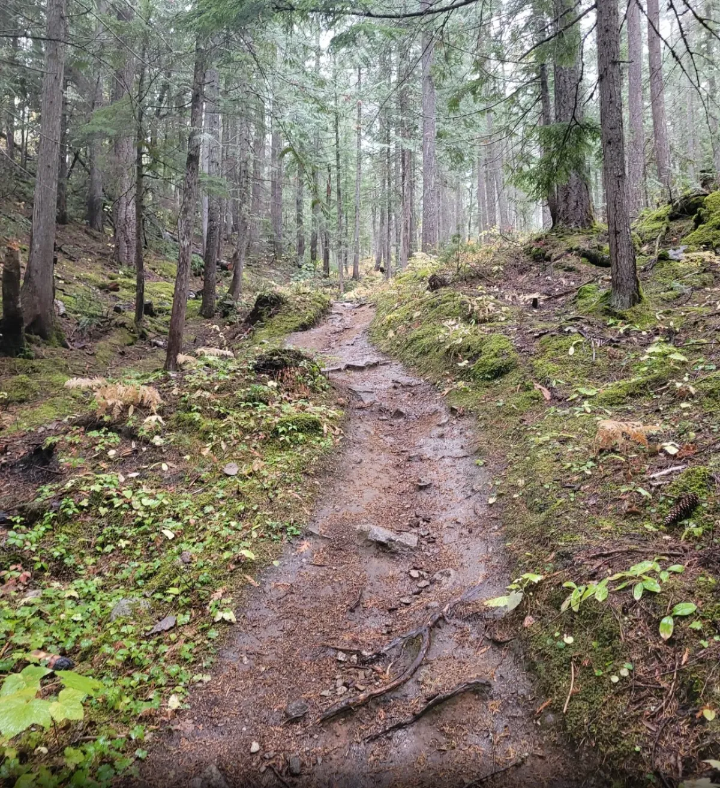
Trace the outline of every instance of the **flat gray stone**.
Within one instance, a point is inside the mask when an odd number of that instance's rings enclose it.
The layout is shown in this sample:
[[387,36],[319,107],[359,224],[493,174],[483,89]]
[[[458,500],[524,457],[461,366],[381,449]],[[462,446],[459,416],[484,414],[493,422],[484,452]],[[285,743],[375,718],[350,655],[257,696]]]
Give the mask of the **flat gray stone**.
[[200,776],[193,779],[190,784],[191,788],[229,788],[228,784],[223,775],[215,764],[211,764]]
[[114,621],[119,618],[131,617],[145,613],[150,610],[150,604],[147,600],[139,598],[123,598],[118,601],[112,609],[109,620]]
[[367,540],[386,548],[395,551],[406,548],[415,549],[418,544],[418,537],[412,533],[398,533],[382,527],[370,524],[363,524],[358,527],[358,531],[364,534]]

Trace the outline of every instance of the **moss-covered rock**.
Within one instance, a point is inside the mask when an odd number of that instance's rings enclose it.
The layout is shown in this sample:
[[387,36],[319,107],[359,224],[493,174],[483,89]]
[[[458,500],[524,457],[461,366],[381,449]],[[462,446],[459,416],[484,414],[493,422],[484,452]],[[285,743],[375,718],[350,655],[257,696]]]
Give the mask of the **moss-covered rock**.
[[695,466],[685,470],[667,487],[666,494],[671,499],[678,498],[682,495],[690,493],[696,494],[701,500],[706,497],[713,483],[713,475],[710,469],[705,466]]
[[669,218],[672,206],[669,203],[654,210],[646,210],[641,213],[635,225],[634,229],[642,244],[654,241],[659,237],[662,239],[669,229]]
[[279,419],[273,430],[274,437],[291,437],[298,434],[310,435],[323,433],[323,421],[316,415],[308,413],[298,413],[293,415],[285,416]]
[[645,396],[655,388],[667,382],[670,370],[668,370],[617,381],[608,385],[598,393],[596,400],[599,404],[612,406],[624,404],[636,397]]
[[704,205],[698,212],[696,216],[696,229],[685,237],[685,243],[695,246],[714,249],[720,246],[720,191],[711,193],[704,201]]
[[481,355],[472,367],[472,375],[474,379],[487,381],[496,379],[515,369],[518,363],[518,356],[509,338],[502,334],[495,334],[487,337],[481,345]]

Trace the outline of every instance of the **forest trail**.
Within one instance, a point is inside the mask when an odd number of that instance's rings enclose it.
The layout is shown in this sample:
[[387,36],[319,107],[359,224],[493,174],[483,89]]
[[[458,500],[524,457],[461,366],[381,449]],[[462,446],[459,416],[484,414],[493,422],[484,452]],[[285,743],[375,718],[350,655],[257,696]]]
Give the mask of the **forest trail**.
[[[289,345],[322,354],[333,380],[347,396],[346,441],[328,474],[307,534],[287,547],[279,566],[267,569],[236,611],[237,624],[212,670],[213,680],[195,693],[190,710],[176,717],[172,730],[161,736],[142,771],[148,785],[237,786],[465,786],[469,785],[578,786],[586,784],[570,749],[552,741],[557,725],[551,714],[535,714],[546,698],[536,697],[512,641],[497,633],[492,641],[477,601],[502,594],[509,580],[500,526],[487,502],[490,489],[489,473],[475,463],[476,440],[471,420],[451,414],[433,386],[410,376],[401,365],[379,355],[368,341],[372,307],[337,303],[321,326],[290,337]],[[329,707],[398,676],[417,654],[417,640],[367,665],[361,657],[334,647],[374,651],[426,621],[449,602],[480,583],[474,595],[433,627],[427,657],[406,684],[357,710],[320,724],[317,719]],[[414,713],[433,695],[475,678],[489,681],[489,689],[478,693],[466,692],[439,706],[410,726],[367,743],[365,738]],[[391,551],[367,540],[362,526],[388,527],[414,546]],[[288,721],[287,712],[305,712],[300,719]]]

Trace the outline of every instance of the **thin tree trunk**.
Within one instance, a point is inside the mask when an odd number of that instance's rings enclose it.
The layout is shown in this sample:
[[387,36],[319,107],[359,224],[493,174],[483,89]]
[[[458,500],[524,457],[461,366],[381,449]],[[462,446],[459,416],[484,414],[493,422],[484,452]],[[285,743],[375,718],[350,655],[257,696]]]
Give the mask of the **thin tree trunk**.
[[[545,128],[551,126],[553,121],[548,80],[547,66],[545,62],[542,62],[539,67],[540,86],[541,98],[541,116],[542,124]],[[551,226],[555,224],[557,217],[557,205],[556,190],[554,186],[546,196],[546,201],[551,221]]]
[[[6,105],[5,115],[6,121],[5,125],[6,133],[6,149],[7,155],[11,162],[15,160],[15,139],[14,135],[15,123],[15,94],[12,82],[9,81],[5,95]],[[10,51],[9,66],[15,66],[17,62],[18,37],[12,36],[10,44]],[[8,14],[7,22],[12,22],[12,16]],[[9,27],[13,25],[8,24]]]
[[60,144],[66,38],[66,0],[48,0],[46,16],[46,35],[40,121],[40,136],[33,206],[31,245],[21,295],[25,329],[48,340],[54,333],[54,249],[58,178],[58,165]]
[[144,110],[143,105],[145,85],[145,61],[147,49],[147,38],[144,38],[138,83],[138,89],[136,107],[136,118],[137,122],[136,131],[135,216],[135,257],[136,285],[134,322],[138,330],[142,325],[144,316],[145,298],[145,280],[143,243],[144,215],[143,203],[144,195],[144,173],[143,166],[144,144]]
[[643,183],[645,175],[645,155],[644,151],[645,141],[643,118],[644,113],[642,75],[643,54],[642,49],[642,30],[638,0],[628,0],[627,9],[628,77],[629,148],[628,153],[628,204],[631,217],[637,217],[643,206]]
[[496,180],[494,176],[492,161],[494,147],[492,143],[494,132],[493,122],[494,120],[492,111],[488,110],[485,115],[487,136],[486,153],[484,157],[484,171],[486,191],[487,224],[489,230],[497,229],[498,219],[496,207]]
[[322,230],[323,236],[322,240],[323,252],[323,273],[325,277],[330,277],[330,240],[329,217],[329,213],[332,197],[332,173],[330,163],[327,167],[326,194],[326,202],[325,211],[323,217]]
[[303,266],[305,254],[305,240],[304,217],[304,188],[305,170],[304,165],[298,158],[297,165],[296,202],[296,256],[298,268]]
[[603,165],[606,198],[612,281],[611,306],[621,311],[629,308],[640,301],[640,295],[627,201],[620,62],[618,0],[597,0],[597,43]]
[[[704,50],[706,61],[709,65],[708,74],[708,92],[710,99],[707,112],[712,152],[713,170],[713,175],[716,179],[720,173],[720,124],[718,120],[717,100],[718,94],[716,74],[715,51],[715,34],[713,30],[704,28]],[[713,3],[707,0],[704,13],[706,18],[713,18]]]
[[[135,205],[133,180],[135,156],[134,135],[125,129],[120,129],[114,144],[114,152],[117,189],[115,203],[115,258],[120,266],[134,267],[135,237]],[[124,47],[120,53],[125,63],[115,74],[114,99],[116,103],[126,102],[131,93],[134,73],[134,59]],[[118,6],[116,18],[127,26],[132,21],[134,14],[132,7]]]
[[[101,162],[102,140],[99,134],[93,134],[88,144],[88,161],[89,175],[87,201],[87,219],[89,227],[98,232],[103,232],[103,182]],[[92,100],[92,113],[104,105],[103,88],[103,78],[99,63],[95,63],[97,70],[94,85],[94,90]]]
[[253,150],[252,194],[250,216],[250,225],[249,229],[250,235],[248,251],[251,253],[255,251],[260,239],[260,224],[264,212],[263,208],[265,189],[264,183],[265,169],[266,132],[265,127],[265,109],[262,101],[258,100],[254,127]]
[[477,162],[477,187],[478,220],[477,224],[479,240],[482,240],[482,235],[490,228],[488,212],[488,208],[486,184],[485,147],[480,143]]
[[342,232],[343,224],[343,209],[341,191],[341,159],[340,146],[338,97],[336,91],[335,96],[334,126],[335,140],[336,183],[337,226],[336,256],[338,271],[338,281],[340,293],[342,295],[344,288],[342,249],[343,236]]
[[[559,32],[566,26],[572,17],[572,7],[568,0],[555,0],[555,20],[557,53],[554,66],[555,122],[567,125],[568,129],[582,121],[582,107],[580,61],[580,31],[577,25],[563,32]],[[571,172],[566,183],[559,184],[557,188],[557,224],[568,227],[586,228],[591,226],[593,221],[587,176],[584,165]]]
[[195,60],[190,113],[190,126],[182,201],[178,224],[179,254],[168,340],[168,345],[165,366],[166,370],[174,372],[177,368],[177,357],[182,348],[188,289],[191,266],[193,226],[197,201],[200,157],[200,147],[202,128],[202,98],[206,67],[206,53],[202,42],[198,39],[195,50]]
[[659,0],[647,0],[648,42],[648,52],[650,91],[653,126],[654,150],[658,177],[667,200],[672,198],[672,188],[670,166],[670,160],[663,81],[661,42],[659,34],[660,26]]
[[20,300],[21,277],[20,256],[19,247],[10,244],[5,251],[5,257],[2,274],[2,318],[0,318],[0,355],[14,357],[21,355],[25,348],[25,340],[23,328],[23,317]]
[[67,78],[65,78],[63,88],[63,93],[61,117],[61,130],[59,151],[58,174],[57,213],[56,220],[59,225],[68,225],[67,197],[68,163],[67,159],[68,153],[67,138],[68,140],[68,115],[67,92]]
[[[271,220],[273,239],[273,253],[276,260],[283,256],[283,236],[282,195],[282,183],[283,175],[280,155],[282,148],[282,139],[277,118],[273,117],[272,125],[271,146]],[[272,110],[274,114],[279,110],[275,105]]]
[[244,268],[250,237],[250,229],[248,213],[248,209],[251,198],[248,155],[247,155],[250,145],[247,126],[243,124],[244,132],[239,141],[237,155],[238,160],[237,175],[236,221],[237,229],[237,238],[232,260],[233,270],[233,275],[229,292],[229,298],[236,302],[242,294]]
[[361,209],[360,202],[361,186],[362,164],[362,103],[361,98],[362,76],[361,66],[357,66],[357,107],[356,130],[356,157],[355,190],[355,219],[353,253],[353,265],[352,278],[357,281],[360,277],[360,219]]
[[[422,252],[432,252],[437,250],[438,240],[438,196],[436,180],[436,96],[432,68],[434,57],[434,32],[430,31],[423,34],[421,46],[423,47],[422,58],[422,111],[423,115],[422,128],[423,154],[423,204],[422,227]],[[433,4],[432,0],[421,0],[421,9],[429,9]]]
[[207,233],[204,260],[204,274],[203,295],[200,313],[204,318],[213,318],[216,307],[216,289],[217,265],[220,249],[221,217],[221,199],[217,194],[212,182],[221,176],[220,146],[219,74],[216,68],[209,68],[206,73],[205,96],[205,113],[207,121],[208,139],[208,174],[211,180],[211,192],[208,199],[208,214]]

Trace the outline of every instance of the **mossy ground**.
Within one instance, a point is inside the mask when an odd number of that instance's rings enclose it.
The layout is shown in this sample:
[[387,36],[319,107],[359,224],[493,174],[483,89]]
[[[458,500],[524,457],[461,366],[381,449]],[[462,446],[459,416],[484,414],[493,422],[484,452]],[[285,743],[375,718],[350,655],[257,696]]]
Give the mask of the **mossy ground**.
[[[559,236],[536,237],[523,255],[504,245],[454,251],[453,284],[433,294],[427,290],[428,274],[449,268],[447,259],[432,264],[424,257],[379,292],[372,335],[379,346],[435,379],[450,403],[475,415],[486,461],[497,470],[491,501],[501,511],[518,576],[527,571],[545,577],[524,600],[530,625],[520,631],[550,710],[578,740],[597,746],[610,779],[652,785],[662,776],[680,777],[674,754],[678,746],[691,755],[681,776],[703,771],[702,759],[718,758],[715,712],[720,716],[720,684],[714,670],[720,649],[717,621],[720,543],[714,523],[720,512],[714,477],[720,469],[715,449],[720,438],[720,383],[716,380],[720,354],[705,338],[717,328],[717,261],[706,253],[686,254],[680,262],[666,259],[642,276],[644,303],[626,314],[612,314],[607,308],[605,273],[582,262]],[[582,588],[636,567],[650,590],[633,597],[638,578],[612,580],[608,597],[560,612],[569,581]],[[596,439],[600,420],[634,421],[658,427],[647,444],[630,441],[598,453]],[[498,376],[472,374],[487,342],[499,342],[513,363]],[[667,527],[664,519],[679,495],[696,491],[702,503],[687,521]],[[676,616],[673,636],[665,642],[659,633],[659,621],[683,601],[698,608],[688,617]],[[642,234],[649,239],[669,213],[663,210]],[[675,243],[673,225],[664,234]],[[540,305],[534,310],[530,301],[539,294]],[[642,560],[658,563],[645,569]]]
[[[107,242],[71,226],[60,231],[61,254],[57,267],[58,296],[68,313],[60,319],[69,348],[32,343],[33,359],[0,359],[0,442],[3,464],[0,581],[0,682],[32,660],[35,649],[72,658],[78,672],[100,679],[104,689],[87,704],[82,730],[73,722],[49,731],[37,728],[9,742],[0,742],[0,781],[10,784],[41,774],[43,785],[108,784],[145,754],[143,742],[149,729],[169,719],[195,683],[208,680],[216,644],[231,625],[237,598],[258,568],[278,557],[283,541],[300,533],[319,485],[316,475],[339,433],[340,412],[319,368],[309,362],[277,380],[253,371],[255,357],[289,333],[317,323],[330,304],[328,295],[301,285],[283,287],[287,300],[282,311],[247,337],[241,323],[261,282],[249,267],[246,294],[231,325],[197,318],[197,299],[188,302],[185,353],[200,345],[233,349],[235,358],[202,357],[172,378],[162,372],[164,349],[150,343],[166,337],[173,287],[175,261],[150,252],[146,293],[156,308],[156,317],[146,317],[144,336],[132,326],[133,276],[110,261]],[[141,409],[112,419],[97,417],[92,391],[64,388],[68,378],[102,376],[111,381],[156,386],[164,401],[155,419]],[[147,607],[134,616],[112,619],[111,612],[121,599],[143,600]],[[175,616],[175,627],[158,637],[147,637],[152,625],[167,615]],[[38,447],[51,461],[41,465],[24,459]],[[278,281],[287,273],[278,268],[272,271]],[[220,293],[228,282],[221,276]]]

